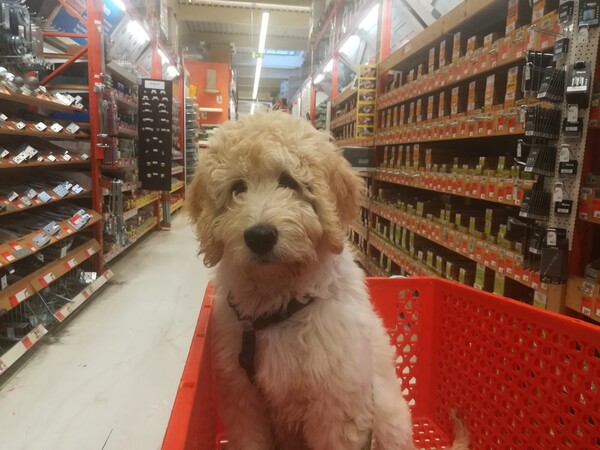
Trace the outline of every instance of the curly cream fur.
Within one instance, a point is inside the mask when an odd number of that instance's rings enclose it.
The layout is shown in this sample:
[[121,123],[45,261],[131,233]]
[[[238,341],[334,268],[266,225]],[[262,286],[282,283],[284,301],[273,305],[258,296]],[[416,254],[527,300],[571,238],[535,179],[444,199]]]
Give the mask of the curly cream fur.
[[[194,224],[206,264],[216,267],[216,290],[211,339],[223,416],[232,450],[362,450],[371,429],[379,450],[413,449],[411,418],[394,369],[394,349],[380,319],[373,310],[365,287],[363,274],[344,245],[346,227],[357,217],[364,184],[325,134],[317,131],[305,121],[283,113],[267,113],[224,124],[215,134],[201,160],[188,196],[188,211]],[[291,298],[312,295],[317,300],[283,323],[257,333],[256,384],[251,384],[238,362],[243,328],[226,300],[229,292],[243,315],[252,317],[284,307]],[[278,242],[267,260],[258,260],[245,245],[243,236],[246,228],[259,224],[270,224],[278,229]],[[279,186],[281,173],[290,175],[299,184],[296,189]],[[246,192],[232,192],[232,187],[242,179]]]

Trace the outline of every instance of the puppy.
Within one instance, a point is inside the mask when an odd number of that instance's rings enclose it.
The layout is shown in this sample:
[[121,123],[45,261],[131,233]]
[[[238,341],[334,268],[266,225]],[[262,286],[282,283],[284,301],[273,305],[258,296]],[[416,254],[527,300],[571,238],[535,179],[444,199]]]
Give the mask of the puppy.
[[279,112],[248,116],[221,126],[209,142],[209,147],[202,157],[188,195],[188,213],[192,219],[206,266],[216,266],[215,282],[216,290],[212,320],[211,343],[223,417],[231,450],[359,450],[371,448],[371,439],[379,450],[413,449],[411,416],[395,372],[394,363],[395,352],[380,318],[374,313],[364,282],[364,275],[345,246],[346,227],[357,217],[364,184],[325,133],[315,130],[307,121]]

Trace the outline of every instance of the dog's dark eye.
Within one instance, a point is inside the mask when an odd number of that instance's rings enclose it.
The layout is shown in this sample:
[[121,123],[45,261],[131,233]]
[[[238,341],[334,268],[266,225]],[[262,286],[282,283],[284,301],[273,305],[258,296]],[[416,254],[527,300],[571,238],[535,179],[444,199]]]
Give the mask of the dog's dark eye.
[[245,181],[243,180],[237,180],[233,185],[231,189],[233,196],[238,195],[247,191],[247,185]]
[[299,185],[289,174],[284,173],[280,175],[279,180],[279,186],[282,187],[291,189],[295,190],[298,189]]

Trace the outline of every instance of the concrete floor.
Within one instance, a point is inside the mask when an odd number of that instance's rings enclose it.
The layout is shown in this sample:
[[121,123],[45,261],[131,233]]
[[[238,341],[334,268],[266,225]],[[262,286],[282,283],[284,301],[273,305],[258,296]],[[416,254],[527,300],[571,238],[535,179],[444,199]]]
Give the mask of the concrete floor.
[[46,337],[24,365],[0,386],[0,448],[10,450],[148,450],[160,448],[198,315],[209,273],[196,256],[196,247],[192,233],[182,214],[174,217],[172,231],[153,232],[111,267],[115,275],[104,290],[91,300],[90,304],[63,328]]

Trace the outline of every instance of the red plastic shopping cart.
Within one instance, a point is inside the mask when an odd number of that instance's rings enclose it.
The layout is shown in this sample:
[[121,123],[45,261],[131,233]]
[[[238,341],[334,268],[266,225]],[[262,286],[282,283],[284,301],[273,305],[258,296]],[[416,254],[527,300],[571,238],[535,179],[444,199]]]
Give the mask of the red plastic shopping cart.
[[[414,419],[415,442],[418,448],[439,449],[450,444],[453,436],[452,426],[448,416],[450,409],[458,407],[464,417],[471,435],[471,448],[484,450],[531,449],[600,449],[600,328],[574,319],[540,310],[533,307],[437,278],[373,279],[367,279],[371,297],[397,347],[397,374],[402,378],[405,396],[410,402]],[[180,450],[184,449],[215,450],[222,436],[217,415],[208,337],[213,290],[208,288],[163,445],[163,450]]]

